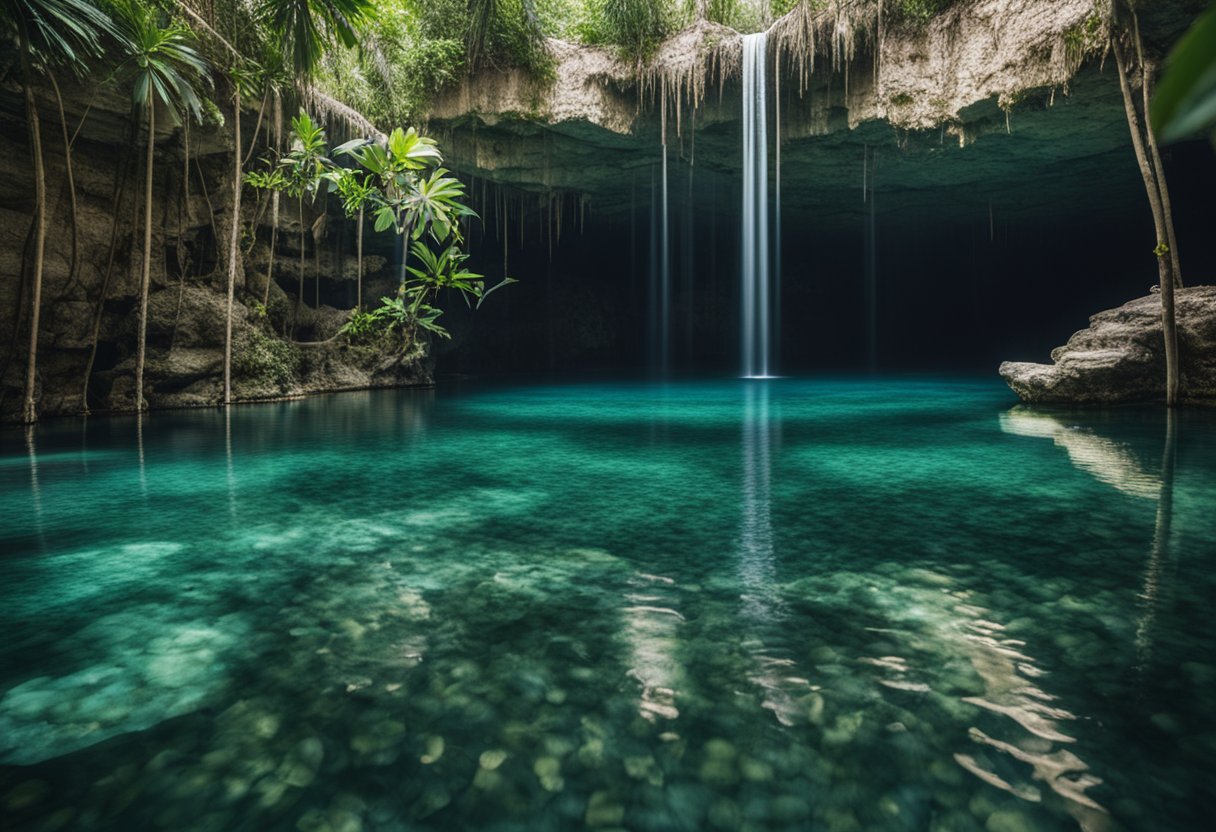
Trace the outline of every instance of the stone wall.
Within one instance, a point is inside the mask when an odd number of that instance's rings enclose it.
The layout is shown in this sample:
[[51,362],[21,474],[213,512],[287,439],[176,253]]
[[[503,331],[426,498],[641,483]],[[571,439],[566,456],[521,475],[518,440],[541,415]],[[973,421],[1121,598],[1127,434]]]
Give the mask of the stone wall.
[[[49,205],[38,360],[38,400],[42,415],[130,410],[132,406],[142,242],[144,131],[133,129],[127,99],[115,91],[62,82],[66,120],[70,134],[85,119],[72,150],[76,190],[78,267],[73,274],[71,202],[67,185],[63,133],[53,92],[38,89]],[[145,396],[152,408],[211,405],[220,401],[226,305],[226,243],[231,221],[231,131],[214,124],[185,130],[160,110],[154,163],[153,226]],[[318,273],[323,290],[321,307],[304,306],[289,338],[299,277],[299,225],[294,203],[283,200],[273,282],[264,314],[261,310],[268,250],[270,211],[261,211],[257,239],[239,265],[234,320],[234,396],[242,401],[333,390],[431,383],[429,360],[422,349],[389,344],[354,346],[335,336],[353,302],[354,254],[340,217],[330,217],[328,236],[317,245],[310,232],[316,211],[306,208],[305,299],[311,305]],[[19,417],[24,381],[28,332],[34,196],[31,156],[20,88],[10,73],[0,87],[0,420]],[[94,323],[99,334],[87,401],[83,401],[85,372],[92,351]],[[243,220],[259,214],[258,193],[244,189]],[[372,283],[385,258],[368,257]],[[256,113],[244,114],[246,131],[254,124]]]

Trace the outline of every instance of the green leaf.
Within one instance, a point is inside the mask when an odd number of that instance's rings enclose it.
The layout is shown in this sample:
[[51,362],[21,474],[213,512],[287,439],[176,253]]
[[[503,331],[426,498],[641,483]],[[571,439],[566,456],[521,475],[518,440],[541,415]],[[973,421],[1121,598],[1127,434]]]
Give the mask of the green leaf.
[[1203,14],[1177,45],[1167,59],[1165,70],[1152,104],[1152,125],[1162,141],[1177,141],[1216,127],[1216,5]]
[[476,306],[479,309],[489,295],[495,291],[508,285],[519,282],[518,280],[510,277],[504,277],[502,281],[490,288],[484,291],[481,295]]

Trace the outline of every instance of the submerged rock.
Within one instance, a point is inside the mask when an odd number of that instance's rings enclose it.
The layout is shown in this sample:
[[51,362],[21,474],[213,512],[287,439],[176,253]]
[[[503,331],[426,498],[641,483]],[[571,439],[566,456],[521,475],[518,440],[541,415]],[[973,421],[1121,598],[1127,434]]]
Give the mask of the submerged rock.
[[[1006,361],[999,368],[1000,375],[1024,402],[1040,403],[1112,404],[1164,400],[1165,360],[1159,296],[1154,293],[1092,316],[1089,327],[1074,334],[1065,345],[1052,351],[1053,365]],[[1176,300],[1180,363],[1180,399],[1189,402],[1216,404],[1216,286],[1196,286],[1177,291]]]

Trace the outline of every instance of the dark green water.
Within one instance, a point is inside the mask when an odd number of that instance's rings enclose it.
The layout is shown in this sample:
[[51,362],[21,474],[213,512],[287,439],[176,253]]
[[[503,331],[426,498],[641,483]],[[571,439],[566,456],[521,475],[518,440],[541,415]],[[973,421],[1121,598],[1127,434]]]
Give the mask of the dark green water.
[[1206,830],[1216,789],[1216,419],[1185,411],[1169,424],[1160,408],[1052,415],[1013,408],[1009,392],[990,383],[781,381],[389,390],[274,405],[42,425],[30,443],[20,431],[0,432],[0,825],[6,829],[331,830],[785,829]]

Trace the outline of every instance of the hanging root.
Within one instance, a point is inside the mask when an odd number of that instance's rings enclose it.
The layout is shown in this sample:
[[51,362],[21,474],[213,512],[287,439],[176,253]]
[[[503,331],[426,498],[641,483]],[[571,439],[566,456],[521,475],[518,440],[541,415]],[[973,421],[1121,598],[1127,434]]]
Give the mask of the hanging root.
[[722,25],[700,21],[665,42],[649,63],[639,68],[636,75],[639,107],[646,101],[652,106],[659,100],[665,99],[675,116],[677,137],[682,134],[681,114],[685,104],[693,110],[700,105],[712,82],[716,80],[720,90],[726,81],[738,77],[741,71],[742,49],[741,39],[736,31]]

